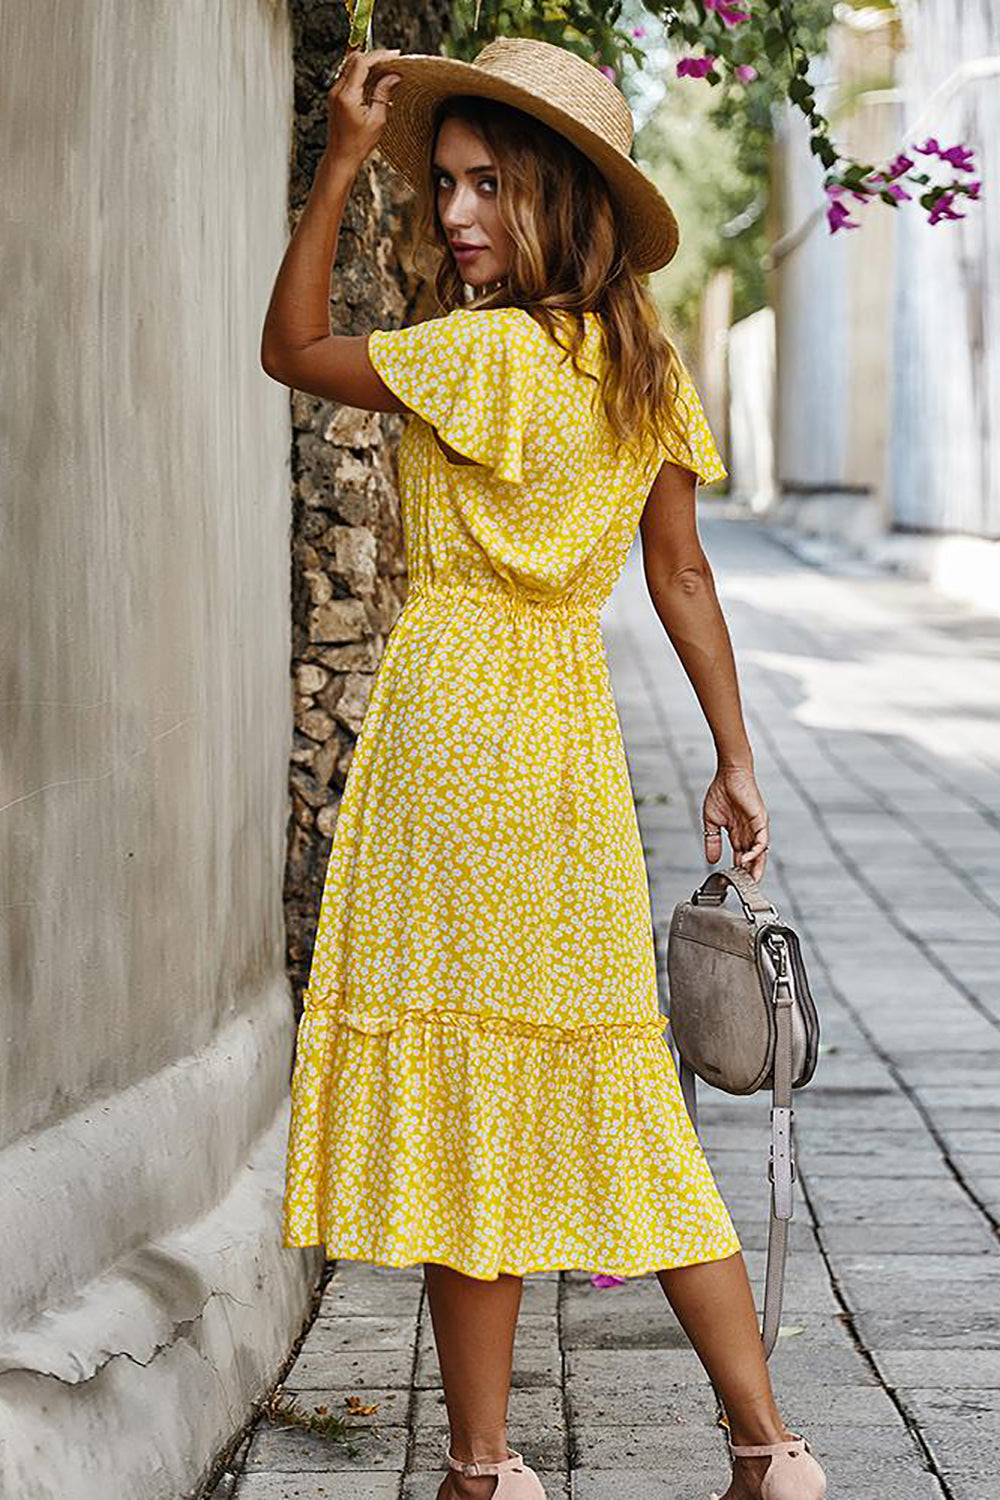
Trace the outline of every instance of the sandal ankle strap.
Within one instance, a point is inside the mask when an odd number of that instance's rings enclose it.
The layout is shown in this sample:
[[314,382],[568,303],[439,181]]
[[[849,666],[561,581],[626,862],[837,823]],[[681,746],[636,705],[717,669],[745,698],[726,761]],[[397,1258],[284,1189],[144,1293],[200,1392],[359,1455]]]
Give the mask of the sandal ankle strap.
[[792,1439],[768,1445],[734,1445],[730,1442],[729,1446],[732,1454],[738,1457],[749,1457],[777,1455],[785,1453],[800,1453],[804,1451],[810,1451],[808,1442],[802,1435],[793,1434]]
[[524,1467],[522,1454],[511,1449],[506,1459],[493,1462],[481,1460],[476,1460],[464,1462],[457,1460],[449,1450],[446,1455],[449,1466],[467,1477],[475,1477],[483,1475],[496,1475],[508,1472],[520,1472]]

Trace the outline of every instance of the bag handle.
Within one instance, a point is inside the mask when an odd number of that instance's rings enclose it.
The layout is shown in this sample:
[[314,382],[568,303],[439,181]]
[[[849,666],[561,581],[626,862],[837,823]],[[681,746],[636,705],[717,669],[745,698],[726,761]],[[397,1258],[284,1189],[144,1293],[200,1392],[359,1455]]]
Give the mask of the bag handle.
[[777,910],[762,894],[758,885],[745,869],[735,866],[730,869],[712,872],[692,897],[693,904],[721,906],[730,887],[735,890],[748,917],[754,919],[760,914],[768,913],[777,917]]

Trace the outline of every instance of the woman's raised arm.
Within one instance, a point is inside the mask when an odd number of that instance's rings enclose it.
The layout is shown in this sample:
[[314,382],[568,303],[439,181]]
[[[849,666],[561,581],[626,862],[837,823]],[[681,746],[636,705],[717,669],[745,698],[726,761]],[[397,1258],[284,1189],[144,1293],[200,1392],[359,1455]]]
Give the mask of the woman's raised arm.
[[330,279],[345,205],[359,167],[377,142],[385,121],[386,96],[396,74],[378,79],[382,95],[365,104],[362,97],[365,78],[372,63],[398,54],[398,49],[380,49],[367,54],[349,53],[345,67],[328,95],[328,139],[301,215],[287,247],[275,281],[262,330],[260,360],[267,375],[291,388],[371,411],[406,411],[405,407],[379,377],[367,357],[367,335],[345,336],[331,334],[329,316]]

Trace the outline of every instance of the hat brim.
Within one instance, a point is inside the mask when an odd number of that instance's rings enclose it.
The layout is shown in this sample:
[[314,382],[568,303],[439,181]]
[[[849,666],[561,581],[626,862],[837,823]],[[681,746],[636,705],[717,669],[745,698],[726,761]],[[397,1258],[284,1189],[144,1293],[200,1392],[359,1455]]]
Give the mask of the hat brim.
[[580,149],[603,173],[617,209],[632,268],[641,275],[662,268],[672,259],[679,245],[679,230],[673,211],[661,192],[629,157],[579,120],[533,91],[462,60],[422,54],[407,54],[375,63],[366,77],[366,90],[370,92],[378,78],[393,72],[400,78],[392,87],[391,104],[376,149],[414,187],[420,186],[426,169],[428,143],[435,108],[442,99],[457,94],[470,94],[505,102],[544,122]]

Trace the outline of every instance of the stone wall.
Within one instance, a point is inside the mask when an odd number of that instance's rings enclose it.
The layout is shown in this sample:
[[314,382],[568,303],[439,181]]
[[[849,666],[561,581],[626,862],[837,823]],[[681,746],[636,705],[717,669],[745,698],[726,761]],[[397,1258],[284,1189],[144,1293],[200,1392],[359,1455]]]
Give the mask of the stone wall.
[[[292,665],[295,720],[285,890],[289,973],[299,994],[306,981],[332,834],[343,787],[368,700],[373,675],[406,593],[405,559],[395,480],[395,448],[404,418],[366,412],[295,393],[292,397],[293,449]],[[399,255],[411,192],[399,176],[373,155],[357,178],[345,212],[331,286],[331,323],[334,333],[355,334],[403,324],[414,308],[419,284]],[[326,0],[293,0],[297,118],[291,193],[291,223],[301,210],[326,138],[325,96],[319,81],[333,58],[340,56],[347,36],[344,12]],[[443,2],[417,9],[383,0],[377,9],[376,47],[399,47],[405,52],[438,52],[448,10]]]

